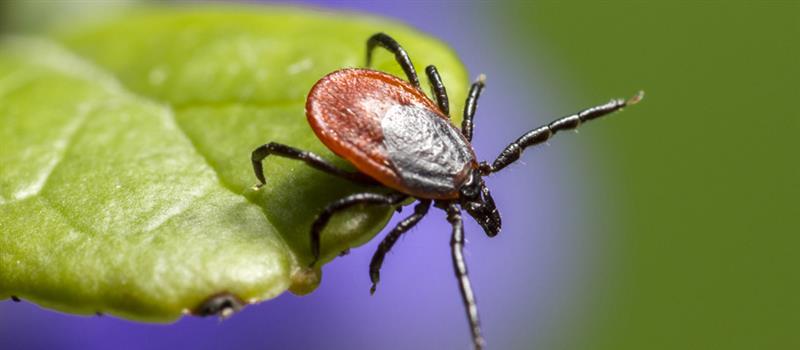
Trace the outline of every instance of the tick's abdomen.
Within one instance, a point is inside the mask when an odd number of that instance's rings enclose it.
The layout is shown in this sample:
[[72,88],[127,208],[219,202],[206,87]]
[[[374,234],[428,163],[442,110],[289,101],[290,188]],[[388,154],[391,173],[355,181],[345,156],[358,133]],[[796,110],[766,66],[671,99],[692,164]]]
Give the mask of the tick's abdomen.
[[449,122],[437,116],[430,110],[413,105],[399,105],[390,109],[383,118],[381,123],[384,136],[384,145],[393,166],[407,187],[426,193],[448,194],[457,191],[467,174],[474,158],[467,143],[461,135]]
[[450,122],[437,106],[420,91],[406,82],[385,73],[363,69],[345,69],[334,72],[323,78],[310,90],[306,106],[307,117],[312,128],[323,143],[335,153],[351,162],[355,167],[388,187],[419,198],[442,199],[457,198],[459,189],[471,169],[476,163],[473,150],[462,134]]

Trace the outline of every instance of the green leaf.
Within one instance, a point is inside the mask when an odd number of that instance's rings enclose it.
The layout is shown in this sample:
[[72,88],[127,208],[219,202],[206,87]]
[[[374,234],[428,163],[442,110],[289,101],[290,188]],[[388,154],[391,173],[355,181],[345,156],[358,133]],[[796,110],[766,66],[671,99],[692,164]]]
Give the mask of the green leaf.
[[[327,150],[315,137],[304,116],[304,96],[317,79],[336,69],[363,65],[366,37],[380,30],[389,33],[405,46],[418,68],[436,63],[448,87],[455,111],[461,111],[468,79],[455,54],[441,43],[401,25],[352,14],[337,15],[270,7],[149,9],[97,24],[73,25],[46,38],[5,37],[0,46],[0,298],[17,296],[47,307],[75,313],[105,312],[137,320],[168,321],[196,308],[213,295],[226,292],[250,303],[272,298],[286,290],[304,294],[316,288],[319,272],[304,268],[310,260],[308,231],[315,215],[330,201],[358,191],[375,191],[323,174],[296,161],[268,157],[264,165],[268,184],[256,193],[249,155],[256,146],[274,140],[318,153],[344,167],[350,166]],[[335,217],[323,236],[324,262],[332,259],[342,251],[370,240],[385,224],[394,208],[358,208]],[[376,67],[403,76],[389,53],[377,52]]]

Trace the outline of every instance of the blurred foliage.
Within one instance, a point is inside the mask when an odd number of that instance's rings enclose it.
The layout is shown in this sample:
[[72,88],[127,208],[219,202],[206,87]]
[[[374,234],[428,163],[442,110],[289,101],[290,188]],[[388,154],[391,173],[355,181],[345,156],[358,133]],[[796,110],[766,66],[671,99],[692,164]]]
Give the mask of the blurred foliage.
[[627,112],[625,122],[593,126],[593,132],[582,134],[596,143],[603,160],[588,161],[594,166],[609,166],[605,183],[618,183],[614,198],[595,198],[591,207],[598,208],[600,217],[610,201],[619,206],[618,231],[601,233],[612,246],[612,275],[595,277],[593,290],[585,291],[593,307],[586,322],[566,330],[564,349],[800,349],[800,252],[800,140],[800,115],[795,107],[800,98],[800,3],[793,1],[737,2],[603,2],[571,3],[554,2],[516,3],[502,11],[503,21],[510,26],[508,41],[525,54],[516,54],[520,62],[535,55],[564,78],[559,80],[543,72],[527,72],[527,77],[553,89],[546,92],[561,105],[576,106],[643,89],[648,93],[644,102]]
[[41,32],[52,26],[62,25],[67,26],[78,21],[87,19],[107,17],[114,14],[118,14],[149,2],[155,3],[157,0],[131,0],[99,1],[76,0],[66,1],[49,0],[29,1],[5,0],[0,2],[0,32]]

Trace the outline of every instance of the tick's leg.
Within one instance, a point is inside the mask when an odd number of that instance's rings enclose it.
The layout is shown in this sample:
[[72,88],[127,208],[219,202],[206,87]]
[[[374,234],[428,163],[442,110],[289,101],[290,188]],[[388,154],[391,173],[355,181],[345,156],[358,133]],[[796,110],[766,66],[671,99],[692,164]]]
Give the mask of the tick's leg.
[[422,200],[415,206],[413,214],[402,221],[383,239],[373,256],[369,268],[372,285],[370,290],[370,294],[374,294],[377,284],[380,279],[380,271],[385,255],[389,252],[400,236],[417,224],[427,213],[430,206],[430,200]]
[[470,141],[472,140],[473,130],[474,125],[473,122],[474,115],[477,107],[477,102],[480,95],[485,86],[485,77],[482,73],[472,85],[465,103],[461,130],[463,135]]
[[446,209],[448,222],[452,224],[451,250],[454,269],[458,281],[470,328],[474,344],[476,350],[482,349],[485,344],[485,342],[481,334],[477,305],[467,272],[466,264],[463,253],[464,241],[464,233],[461,212],[457,204],[451,202]]
[[254,171],[257,178],[260,182],[256,187],[257,189],[264,185],[266,181],[263,172],[262,163],[263,159],[270,155],[274,155],[303,161],[307,164],[317,169],[346,179],[360,184],[373,185],[377,183],[368,176],[359,172],[350,172],[338,168],[321,157],[313,153],[300,150],[296,148],[273,142],[270,142],[255,149],[252,153],[251,158]]
[[397,205],[404,201],[408,196],[399,193],[387,194],[365,193],[357,193],[338,200],[328,205],[316,218],[312,225],[310,233],[310,242],[313,259],[309,266],[314,266],[320,257],[320,239],[322,231],[335,213],[345,210],[353,206],[361,204]]
[[411,84],[418,88],[420,87],[420,82],[417,76],[416,71],[406,51],[391,37],[383,33],[378,33],[371,36],[367,41],[366,64],[367,68],[371,66],[372,56],[373,51],[376,46],[380,46],[386,49],[395,55],[396,60],[406,74],[408,79]]
[[543,143],[559,131],[574,129],[581,125],[584,122],[604,116],[621,109],[626,106],[635,104],[643,98],[643,92],[641,92],[627,100],[619,99],[615,99],[605,104],[589,108],[572,115],[558,119],[546,125],[537,128],[526,133],[505,148],[491,165],[484,163],[481,166],[483,173],[487,174],[493,172],[497,172],[515,161],[519,158],[524,150],[528,147]]
[[449,100],[447,94],[446,89],[436,68],[434,65],[427,66],[425,71],[428,77],[432,89],[438,105],[440,109],[445,115],[449,116]]

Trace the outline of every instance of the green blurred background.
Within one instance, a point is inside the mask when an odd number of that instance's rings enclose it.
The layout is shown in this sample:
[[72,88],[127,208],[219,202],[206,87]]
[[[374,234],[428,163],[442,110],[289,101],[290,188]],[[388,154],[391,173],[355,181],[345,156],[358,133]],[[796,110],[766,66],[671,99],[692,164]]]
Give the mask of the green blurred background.
[[523,70],[519,73],[540,86],[537,98],[557,100],[559,104],[581,106],[587,101],[603,101],[611,92],[646,90],[645,101],[625,114],[625,121],[580,134],[583,146],[606,158],[585,160],[611,178],[596,183],[616,183],[613,201],[621,206],[610,212],[603,206],[610,198],[592,198],[596,216],[616,215],[613,232],[601,232],[612,254],[609,275],[593,276],[585,292],[593,294],[592,311],[579,316],[585,324],[569,327],[574,337],[564,336],[557,346],[572,349],[800,349],[800,156],[800,115],[796,108],[800,95],[800,4],[794,1],[735,2],[731,1],[605,2],[565,3],[559,2],[515,3],[491,14],[503,29],[493,29],[515,53],[517,66],[552,67],[550,72]]

